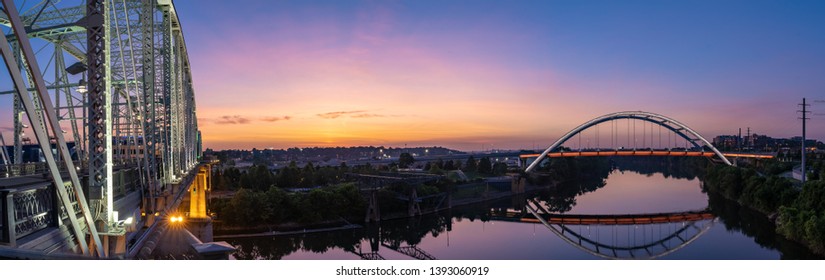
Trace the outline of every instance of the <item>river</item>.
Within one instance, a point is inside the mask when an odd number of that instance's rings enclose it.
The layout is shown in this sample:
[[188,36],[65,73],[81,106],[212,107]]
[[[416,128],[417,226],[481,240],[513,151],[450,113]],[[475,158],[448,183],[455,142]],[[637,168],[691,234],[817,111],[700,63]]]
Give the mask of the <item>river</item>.
[[[225,240],[239,249],[233,257],[239,259],[406,259],[574,259],[765,259],[797,259],[820,258],[798,244],[787,241],[773,233],[773,224],[763,216],[717,196],[703,192],[701,179],[692,171],[673,172],[671,166],[627,161],[618,163],[611,161],[612,167],[606,177],[587,180],[574,180],[552,190],[460,207],[434,214],[407,219],[387,221],[357,229],[299,235],[231,239]],[[655,223],[564,225],[539,223],[532,213],[524,210],[528,208],[546,209],[548,213],[609,218],[614,215],[659,216],[663,213],[706,213],[702,219]]]

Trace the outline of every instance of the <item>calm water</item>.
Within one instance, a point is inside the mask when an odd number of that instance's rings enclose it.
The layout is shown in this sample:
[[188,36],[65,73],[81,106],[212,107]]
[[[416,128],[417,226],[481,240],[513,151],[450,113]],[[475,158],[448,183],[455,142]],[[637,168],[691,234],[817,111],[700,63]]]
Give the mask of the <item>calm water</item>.
[[[295,236],[235,239],[227,241],[239,248],[236,259],[356,259],[378,255],[386,259],[434,258],[439,259],[591,259],[614,258],[705,259],[745,259],[818,258],[796,244],[782,239],[774,234],[772,224],[763,217],[722,199],[702,192],[701,181],[693,176],[667,177],[661,173],[612,170],[605,180],[567,185],[567,191],[553,191],[466,207],[455,207],[450,211],[409,219],[385,222],[366,228]],[[548,209],[562,211],[568,214],[644,214],[706,210],[714,214],[715,218],[691,222],[681,222],[644,225],[572,225],[563,227],[553,224],[554,231],[542,224],[505,221],[504,212],[517,213],[523,209],[528,198]],[[525,211],[520,217],[535,217]]]

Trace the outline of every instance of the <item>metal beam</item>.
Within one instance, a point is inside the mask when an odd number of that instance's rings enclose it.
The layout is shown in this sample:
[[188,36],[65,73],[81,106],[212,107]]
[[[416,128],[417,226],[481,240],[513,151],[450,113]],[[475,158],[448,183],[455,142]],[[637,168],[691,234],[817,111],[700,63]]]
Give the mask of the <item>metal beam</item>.
[[[102,246],[89,210],[86,204],[85,198],[65,142],[60,132],[60,128],[49,98],[48,93],[33,51],[15,6],[12,0],[2,0],[5,12],[12,24],[13,29],[24,55],[29,61],[28,65],[30,74],[34,80],[34,84],[37,89],[37,93],[42,105],[46,106],[45,113],[48,119],[48,123],[51,127],[57,139],[59,152],[63,157],[77,195],[77,200],[86,219],[89,230],[97,247],[98,256],[103,256]],[[87,254],[91,254],[85,239],[85,235],[80,228],[75,215],[71,212],[72,206],[56,161],[50,150],[47,132],[41,127],[33,124],[43,121],[42,116],[35,111],[32,101],[25,90],[21,74],[16,67],[12,67],[11,52],[7,41],[4,36],[0,43],[7,66],[26,110],[29,119],[47,162],[54,183],[64,207],[70,212],[69,216],[74,232],[83,251]]]
[[155,123],[156,119],[155,114],[155,76],[154,29],[155,1],[151,0],[143,0],[143,4],[141,16],[142,38],[142,46],[143,102],[143,106],[144,149],[144,156],[146,159],[146,168],[149,198],[150,202],[146,205],[146,211],[147,215],[158,210],[154,204],[157,189],[156,162],[156,144]]
[[[588,128],[600,124],[600,123],[617,119],[638,119],[658,124],[673,131],[673,132],[690,141],[697,147],[701,147],[681,131],[686,131],[700,140],[706,145],[724,162],[729,165],[733,165],[730,161],[708,141],[696,132],[680,122],[666,116],[649,112],[637,111],[625,111],[608,114],[598,117],[584,123],[575,128],[564,135],[543,152],[536,160],[527,167],[525,171],[529,172],[539,164],[546,156],[550,152],[558,147],[572,137],[578,134]],[[665,125],[666,122],[674,125]]]
[[106,126],[109,117],[106,113],[107,91],[106,69],[109,62],[106,58],[106,49],[105,38],[107,29],[105,19],[107,9],[104,0],[88,0],[86,10],[89,23],[87,30],[87,36],[88,98],[88,114],[89,118],[87,122],[88,132],[88,169],[89,179],[88,188],[90,192],[90,198],[100,202],[104,197],[104,188],[106,180],[106,144],[105,140]]

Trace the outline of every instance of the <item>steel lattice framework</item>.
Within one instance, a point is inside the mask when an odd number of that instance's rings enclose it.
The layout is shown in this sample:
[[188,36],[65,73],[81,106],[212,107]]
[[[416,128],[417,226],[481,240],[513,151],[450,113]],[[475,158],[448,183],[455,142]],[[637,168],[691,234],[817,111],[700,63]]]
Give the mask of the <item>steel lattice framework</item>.
[[[0,94],[13,94],[14,150],[8,154],[1,148],[3,165],[25,164],[23,146],[28,143],[37,143],[43,155],[62,207],[69,209],[73,200],[79,202],[82,219],[69,215],[72,230],[84,254],[104,254],[99,235],[117,230],[114,199],[124,185],[116,179],[126,176],[138,178],[142,200],[142,213],[149,215],[163,209],[154,198],[168,194],[170,185],[177,183],[197,166],[201,154],[192,75],[182,29],[172,0],[91,0],[66,3],[71,1],[45,0],[32,6],[19,6],[12,0],[2,0],[3,8],[0,23],[10,35],[0,38],[0,50],[13,85],[2,85]],[[66,191],[67,185],[84,187],[71,192]],[[34,135],[34,141],[24,135],[29,129]],[[67,143],[75,143],[71,150]],[[70,175],[64,183],[65,173]]]
[[528,166],[525,171],[530,172],[551,152],[576,135],[593,126],[606,122],[619,119],[636,119],[656,124],[671,131],[690,142],[696,148],[702,149],[704,146],[709,147],[725,164],[732,165],[730,161],[707,140],[694,130],[690,128],[686,125],[672,118],[659,114],[640,111],[623,111],[600,116],[584,123],[580,125],[564,135],[539,155],[539,157]]

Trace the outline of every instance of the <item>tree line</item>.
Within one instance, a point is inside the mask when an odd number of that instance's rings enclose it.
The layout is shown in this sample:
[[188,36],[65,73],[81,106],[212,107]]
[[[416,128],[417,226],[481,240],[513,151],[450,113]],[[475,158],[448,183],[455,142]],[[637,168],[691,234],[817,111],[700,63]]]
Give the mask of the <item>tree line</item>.
[[[351,167],[344,163],[338,166],[316,166],[309,162],[300,168],[294,160],[289,165],[274,172],[265,165],[253,165],[246,170],[242,170],[233,166],[213,170],[212,180],[213,190],[238,190],[242,188],[258,191],[267,191],[270,187],[287,188],[308,188],[338,184],[348,182],[346,173],[377,174],[381,172],[393,172],[401,168],[410,168],[416,161],[410,154],[406,153],[400,157],[398,162],[380,166],[373,166],[368,163]],[[478,160],[471,156],[465,161],[439,159],[433,162],[426,162],[423,166],[423,170],[436,174],[442,175],[449,171],[460,170],[469,174],[477,174],[483,176],[497,176],[504,175],[507,171],[507,165],[502,162],[494,162],[488,157],[483,157]]]
[[343,218],[353,218],[364,214],[366,207],[365,201],[361,196],[359,189],[352,183],[343,184],[313,189],[305,193],[289,193],[280,188],[272,187],[266,191],[256,191],[242,188],[229,200],[215,200],[211,207],[219,213],[218,218],[229,225],[252,227],[264,225],[274,225],[292,222],[307,224]]
[[[212,182],[213,190],[236,191],[232,199],[218,199],[213,201],[211,207],[220,220],[230,225],[251,227],[265,225],[273,225],[291,222],[302,224],[308,224],[344,218],[354,218],[364,214],[366,210],[366,201],[361,195],[356,182],[347,173],[368,174],[397,171],[403,165],[412,165],[415,161],[411,156],[401,156],[399,162],[383,166],[361,165],[351,167],[343,163],[338,166],[316,166],[309,163],[300,168],[294,160],[287,166],[273,172],[265,165],[253,165],[245,171],[232,166],[213,170]],[[465,161],[444,161],[440,159],[434,162],[425,164],[425,169],[431,173],[442,174],[451,170],[460,170],[470,173],[491,176],[504,174],[507,169],[506,163],[493,163],[487,156],[478,160],[471,156]],[[396,199],[398,193],[406,193],[407,186],[392,186],[378,193],[382,211],[405,209],[406,203]],[[423,186],[418,189],[418,196],[424,196],[449,190],[448,182],[441,182],[432,186]],[[302,189],[298,192],[290,192],[290,189]]]
[[752,169],[721,165],[709,167],[703,187],[705,190],[720,194],[729,199],[770,216],[778,214],[776,232],[788,238],[805,244],[813,251],[820,254],[825,254],[825,180],[820,179],[807,181],[801,188],[796,188],[789,179],[772,174],[762,176]]

